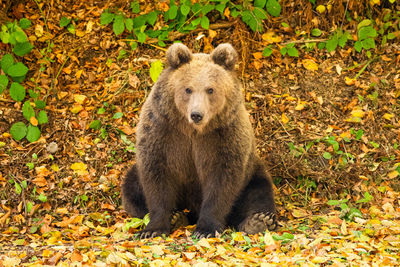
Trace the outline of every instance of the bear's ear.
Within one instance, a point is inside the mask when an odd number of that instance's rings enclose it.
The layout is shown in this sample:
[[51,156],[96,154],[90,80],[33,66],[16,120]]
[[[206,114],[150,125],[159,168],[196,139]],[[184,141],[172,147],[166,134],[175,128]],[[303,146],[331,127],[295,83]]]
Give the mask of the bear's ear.
[[174,43],[167,51],[166,55],[167,59],[168,65],[173,68],[177,68],[182,65],[189,62],[192,58],[192,54],[188,47],[180,43]]
[[223,44],[218,45],[211,54],[211,57],[214,62],[215,63],[222,66],[226,69],[229,70],[233,70],[235,65],[237,61],[238,55],[236,51],[231,45],[227,43],[223,43]]

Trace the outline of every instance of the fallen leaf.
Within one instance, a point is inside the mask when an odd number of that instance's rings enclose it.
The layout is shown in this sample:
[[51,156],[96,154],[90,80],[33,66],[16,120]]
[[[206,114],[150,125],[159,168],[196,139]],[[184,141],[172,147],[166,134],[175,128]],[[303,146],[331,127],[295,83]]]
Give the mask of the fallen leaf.
[[285,113],[282,113],[282,118],[281,118],[283,123],[285,124],[289,122],[289,118],[287,117]]
[[318,70],[318,65],[314,60],[310,59],[305,59],[303,60],[302,61],[303,67],[308,70],[314,71]]

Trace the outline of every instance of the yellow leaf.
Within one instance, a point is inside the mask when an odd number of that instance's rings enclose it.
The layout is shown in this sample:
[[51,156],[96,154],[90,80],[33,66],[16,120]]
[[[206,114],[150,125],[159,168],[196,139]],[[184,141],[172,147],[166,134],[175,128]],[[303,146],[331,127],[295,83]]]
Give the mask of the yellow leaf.
[[202,238],[198,243],[197,241],[197,245],[207,248],[211,248],[211,246],[207,240],[206,238]]
[[54,163],[55,164],[52,164],[50,168],[54,171],[56,172],[59,171],[59,166],[58,165]]
[[81,162],[77,162],[79,163],[74,163],[71,165],[71,169],[74,170],[75,173],[79,175],[84,175],[88,174],[87,167],[87,165]]
[[71,112],[75,114],[79,112],[83,109],[82,105],[75,103],[74,103],[72,107],[70,109]]
[[300,111],[304,109],[305,108],[304,104],[299,103],[295,108],[295,110]]
[[353,111],[352,109],[351,115],[352,117],[363,118],[365,114],[365,112],[363,110],[359,109],[354,109]]
[[289,122],[289,118],[284,114],[286,113],[282,113],[282,122],[285,124]]
[[399,177],[399,172],[395,170],[393,171],[392,171],[387,175],[389,179],[392,179],[397,177],[398,175]]
[[33,126],[37,126],[38,124],[38,120],[34,117],[32,116],[29,121],[30,121],[30,122]]
[[41,24],[36,24],[35,29],[35,35],[38,37],[42,37],[43,35],[44,29],[43,31],[43,26],[39,25]]
[[393,114],[385,113],[383,116],[383,118],[390,121],[394,116]]
[[281,42],[282,38],[278,35],[276,35],[276,33],[272,31],[268,31],[270,32],[265,33],[262,35],[262,39],[268,43],[277,43]]
[[76,36],[81,37],[83,37],[85,34],[85,32],[80,30],[76,30]]
[[75,73],[77,74],[75,75],[78,80],[81,76],[83,72],[83,70],[79,70]]
[[47,249],[43,250],[42,256],[46,258],[50,257],[51,256],[53,252],[50,250]]
[[325,12],[326,10],[325,6],[324,5],[321,5],[317,6],[316,10],[321,14]]
[[346,76],[345,79],[345,83],[348,85],[354,85],[355,81],[355,79],[350,78]]
[[79,104],[83,104],[87,97],[85,95],[75,94],[74,95],[74,101]]
[[303,66],[305,69],[313,71],[318,70],[318,64],[314,61],[310,59],[304,59],[302,62]]

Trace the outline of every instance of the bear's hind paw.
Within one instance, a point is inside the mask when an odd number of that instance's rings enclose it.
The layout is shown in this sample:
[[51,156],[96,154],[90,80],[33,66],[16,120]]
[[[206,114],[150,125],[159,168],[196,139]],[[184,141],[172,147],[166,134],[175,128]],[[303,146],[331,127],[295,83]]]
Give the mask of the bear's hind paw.
[[239,231],[241,231],[245,232],[249,234],[254,234],[258,233],[263,232],[266,230],[268,230],[272,231],[277,229],[278,225],[277,219],[275,214],[270,212],[260,212],[254,214],[246,219],[239,227]]
[[170,223],[171,223],[171,227],[172,231],[173,231],[181,227],[187,226],[188,224],[188,219],[184,212],[180,211],[176,211],[172,213]]

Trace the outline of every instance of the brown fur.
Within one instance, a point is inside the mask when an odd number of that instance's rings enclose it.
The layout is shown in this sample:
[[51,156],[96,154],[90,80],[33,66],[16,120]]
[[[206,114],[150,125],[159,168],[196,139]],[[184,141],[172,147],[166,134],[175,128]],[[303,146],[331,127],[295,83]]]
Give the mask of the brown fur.
[[[143,106],[137,130],[137,162],[128,174],[122,188],[123,205],[131,216],[142,217],[145,213],[150,212],[150,222],[145,231],[145,237],[149,234],[170,233],[170,216],[174,210],[190,209],[189,223],[198,223],[195,232],[198,236],[209,236],[221,231],[227,226],[233,226],[237,228],[256,213],[265,212],[267,217],[275,212],[272,184],[256,154],[253,131],[243,101],[240,84],[233,70],[237,59],[237,54],[230,44],[221,44],[210,54],[192,54],[188,48],[181,44],[173,44],[167,52],[168,67],[163,71]],[[202,115],[202,120],[197,123],[190,118],[194,112]]]

